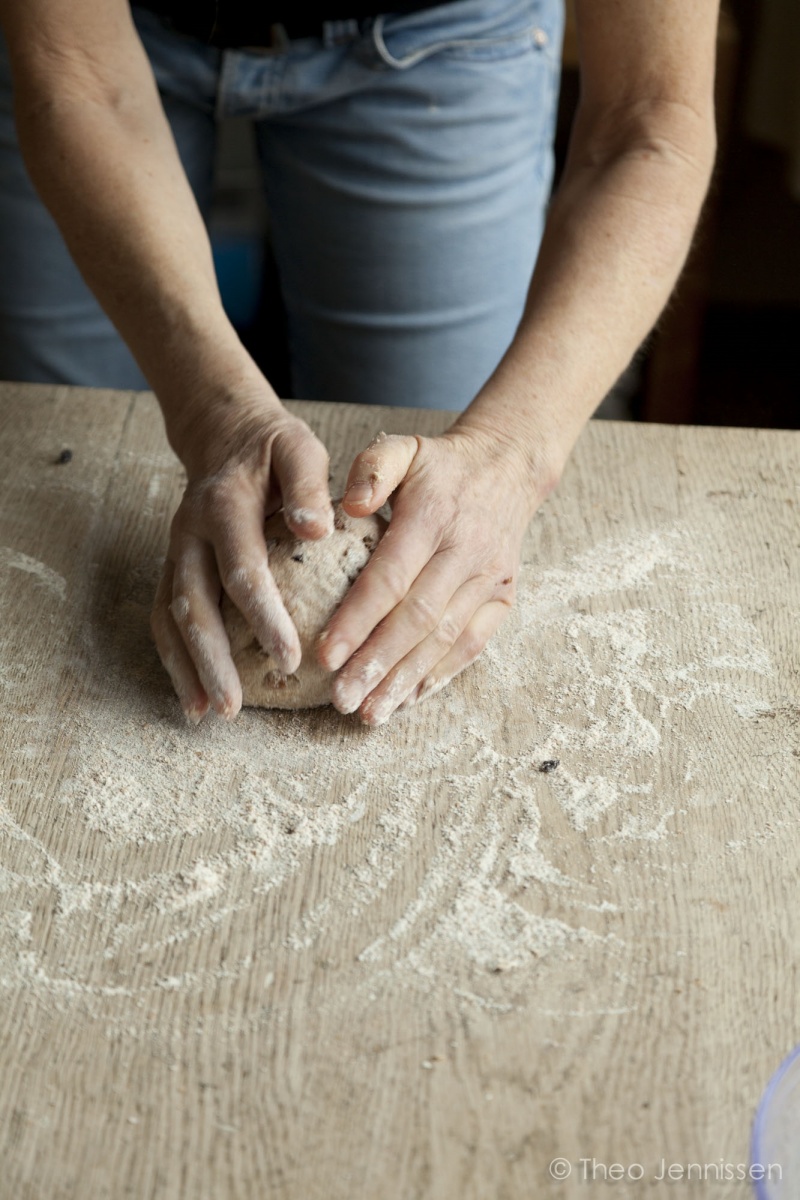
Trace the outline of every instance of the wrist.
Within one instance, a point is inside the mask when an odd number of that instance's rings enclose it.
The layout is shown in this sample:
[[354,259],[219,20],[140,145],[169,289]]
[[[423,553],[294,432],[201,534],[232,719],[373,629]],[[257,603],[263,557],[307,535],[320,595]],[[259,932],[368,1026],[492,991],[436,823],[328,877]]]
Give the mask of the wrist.
[[237,376],[228,375],[224,384],[211,382],[207,379],[191,381],[190,385],[158,394],[169,443],[184,466],[190,479],[213,474],[232,458],[245,451],[264,430],[265,423],[287,415],[282,403],[265,378],[254,368],[253,372],[243,371]]
[[490,402],[475,402],[458,417],[445,436],[465,439],[477,447],[483,461],[496,461],[505,479],[512,478],[525,498],[531,516],[556,487],[563,471],[566,458],[555,441],[513,412],[507,414],[497,410]]

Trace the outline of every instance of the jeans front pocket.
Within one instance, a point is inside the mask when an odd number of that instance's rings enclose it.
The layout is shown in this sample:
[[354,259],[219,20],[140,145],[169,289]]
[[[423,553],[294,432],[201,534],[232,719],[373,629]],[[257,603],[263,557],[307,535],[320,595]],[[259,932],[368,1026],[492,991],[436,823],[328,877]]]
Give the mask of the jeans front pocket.
[[408,14],[377,16],[371,28],[371,39],[378,58],[385,66],[398,70],[407,69],[433,56],[472,60],[501,60],[531,53],[559,61],[563,28],[563,0],[451,0],[445,3]]

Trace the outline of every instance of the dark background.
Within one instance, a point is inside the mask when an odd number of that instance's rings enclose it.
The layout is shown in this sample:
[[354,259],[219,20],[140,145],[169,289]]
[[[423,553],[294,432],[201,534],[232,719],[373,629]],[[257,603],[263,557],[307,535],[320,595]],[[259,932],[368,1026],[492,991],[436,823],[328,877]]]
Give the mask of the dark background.
[[[758,0],[730,0],[727,7],[739,35],[728,126],[721,131],[719,158],[709,201],[716,208],[711,237],[707,306],[702,323],[698,377],[693,419],[699,423],[800,428],[800,200],[792,196],[787,183],[788,169],[784,153],[747,135],[746,124],[747,97],[763,14]],[[800,44],[795,48],[800,76]],[[680,303],[680,286],[675,300]]]

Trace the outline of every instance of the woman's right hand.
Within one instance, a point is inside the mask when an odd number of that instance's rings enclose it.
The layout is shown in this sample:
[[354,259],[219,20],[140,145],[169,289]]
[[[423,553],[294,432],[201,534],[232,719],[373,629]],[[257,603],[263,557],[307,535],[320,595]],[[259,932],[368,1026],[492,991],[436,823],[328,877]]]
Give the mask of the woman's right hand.
[[264,650],[273,656],[282,672],[293,673],[300,663],[300,642],[271,574],[263,531],[265,518],[282,506],[287,526],[300,538],[321,539],[331,532],[333,516],[328,486],[328,453],[306,423],[290,414],[277,399],[269,399],[206,414],[192,429],[172,441],[189,474],[185,493],[172,521],[169,545],[151,616],[151,626],[160,658],[171,678],[186,717],[198,723],[210,708],[230,720],[241,708],[242,692],[220,611],[221,593],[225,591],[252,628]]

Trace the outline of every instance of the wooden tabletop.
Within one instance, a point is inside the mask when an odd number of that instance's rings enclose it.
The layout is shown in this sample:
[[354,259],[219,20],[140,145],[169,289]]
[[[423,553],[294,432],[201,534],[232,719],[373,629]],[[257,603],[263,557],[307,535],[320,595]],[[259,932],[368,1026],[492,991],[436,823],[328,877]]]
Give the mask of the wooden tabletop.
[[[151,395],[6,385],[0,391],[0,677],[3,695],[0,785],[0,1197],[5,1198],[431,1198],[453,1200],[581,1196],[609,1170],[613,1196],[750,1197],[748,1181],[690,1182],[675,1175],[690,1163],[746,1165],[752,1112],[770,1074],[800,1037],[797,970],[800,840],[800,434],[593,422],[581,440],[560,487],[534,520],[526,545],[518,606],[478,663],[427,704],[373,732],[327,708],[300,714],[246,711],[231,726],[211,718],[196,729],[185,724],[148,637],[148,610],[182,479]],[[448,422],[444,413],[296,404],[330,447],[337,482],[351,455],[379,430],[436,433]]]

